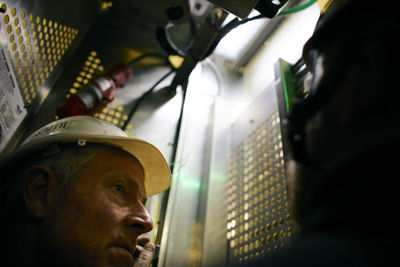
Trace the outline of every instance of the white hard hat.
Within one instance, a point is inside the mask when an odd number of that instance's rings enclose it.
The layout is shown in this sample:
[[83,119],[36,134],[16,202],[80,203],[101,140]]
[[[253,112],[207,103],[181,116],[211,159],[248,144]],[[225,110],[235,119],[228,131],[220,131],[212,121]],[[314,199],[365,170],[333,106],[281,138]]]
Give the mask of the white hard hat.
[[95,143],[108,145],[119,148],[133,155],[143,166],[145,179],[145,186],[147,197],[164,191],[169,188],[171,180],[171,173],[168,164],[160,151],[153,145],[143,140],[137,138],[129,137],[122,130],[111,123],[91,116],[72,116],[52,122],[41,128],[29,136],[21,145],[15,153],[21,156],[30,152],[42,149],[50,144],[57,143],[71,143],[76,142],[82,146],[88,143]]

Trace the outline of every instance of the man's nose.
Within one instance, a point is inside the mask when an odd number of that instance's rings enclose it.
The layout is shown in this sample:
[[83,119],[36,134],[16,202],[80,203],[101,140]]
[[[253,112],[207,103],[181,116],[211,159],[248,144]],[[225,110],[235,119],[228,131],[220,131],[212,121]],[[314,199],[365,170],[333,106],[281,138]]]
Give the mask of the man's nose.
[[132,228],[133,228],[141,234],[144,233],[151,231],[153,228],[153,222],[151,217],[144,205],[141,203],[132,207],[129,213],[126,218],[126,226]]

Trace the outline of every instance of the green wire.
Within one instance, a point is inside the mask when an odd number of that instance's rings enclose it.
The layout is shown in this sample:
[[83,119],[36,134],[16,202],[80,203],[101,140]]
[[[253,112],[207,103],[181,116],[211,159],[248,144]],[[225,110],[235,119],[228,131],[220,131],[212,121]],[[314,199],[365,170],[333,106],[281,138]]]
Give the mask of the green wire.
[[302,5],[289,9],[284,10],[279,13],[278,15],[283,15],[297,12],[302,10],[310,6],[316,2],[316,0],[310,0],[310,1]]

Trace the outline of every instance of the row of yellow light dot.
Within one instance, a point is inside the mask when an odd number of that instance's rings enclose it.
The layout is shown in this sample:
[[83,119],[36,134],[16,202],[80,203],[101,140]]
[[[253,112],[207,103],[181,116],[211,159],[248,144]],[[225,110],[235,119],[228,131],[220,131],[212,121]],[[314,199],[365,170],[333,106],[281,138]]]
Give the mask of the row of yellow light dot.
[[[276,113],[273,114],[263,123],[264,127],[262,128],[258,127],[254,132],[236,147],[233,151],[233,153],[239,155],[236,161],[232,160],[230,163],[230,169],[234,168],[237,164],[237,160],[245,159],[245,165],[255,161],[252,159],[258,157],[262,154],[271,154],[271,148],[276,150],[280,148],[279,145],[280,145],[281,135],[279,131],[279,122],[280,120]],[[271,138],[273,140],[266,140]]]
[[[241,225],[238,227],[239,231],[238,233],[245,231],[247,231],[255,226],[256,226],[266,218],[273,217],[279,212],[279,213],[283,213],[285,211],[282,205],[279,205],[276,210],[274,207],[271,211],[267,211],[265,212],[265,216],[264,218],[264,214],[261,214],[260,217],[255,217],[254,220],[249,220],[250,215],[247,211],[244,216],[245,221],[246,221],[244,225]],[[272,227],[276,227],[279,223],[281,225],[285,222],[285,218],[281,217],[280,219],[274,220],[270,223],[267,223],[264,228],[264,225],[261,225],[260,228],[254,229],[256,234],[259,232],[263,233],[265,229],[270,230],[272,225]],[[236,225],[236,219],[235,217],[232,221],[228,222],[227,227],[228,231],[237,228]],[[227,235],[229,239],[236,236],[236,232],[235,230],[235,234],[228,235],[229,231]],[[290,216],[286,215],[286,220],[290,220]],[[287,208],[286,202],[284,205]]]
[[[243,243],[253,239],[255,240],[253,240],[241,247],[243,247],[244,248],[249,245],[250,250],[257,249],[259,249],[261,244],[262,245],[264,246],[268,244],[266,243],[271,243],[281,238],[282,239],[286,237],[287,236],[291,236],[292,234],[292,228],[293,227],[289,226],[286,231],[282,229],[277,232],[263,236],[261,230],[257,234],[255,233],[247,233],[243,236],[244,235],[240,236],[239,241],[238,240],[238,238],[230,240],[230,247],[232,248],[236,247],[238,242]],[[246,253],[249,251],[245,249],[244,252]],[[277,244],[273,245],[276,246],[280,246]],[[260,237],[256,236],[260,235]],[[258,239],[254,239],[256,237]],[[238,252],[241,254],[243,253]],[[271,226],[266,226],[269,227]]]
[[[234,171],[229,175],[230,179],[228,190],[229,195],[235,191],[236,191],[240,194],[256,185],[256,183],[260,183],[258,186],[260,190],[263,190],[261,180],[266,188],[268,185],[268,180],[265,179],[269,176],[269,181],[272,185],[274,179],[279,182],[281,175],[284,175],[284,171],[282,168],[284,165],[283,154],[280,150],[279,154],[275,154],[275,162],[271,159],[266,161],[261,164],[253,171],[249,173],[245,172],[236,172]],[[229,198],[228,201],[232,201]]]
[[[269,222],[264,225],[264,218],[262,219],[255,218],[252,220],[248,221],[243,225],[236,227],[229,231],[228,230],[227,236],[228,240],[233,238],[233,244],[231,241],[231,246],[239,245],[243,243],[248,241],[248,236],[252,238],[260,234],[263,234],[272,231],[272,234],[280,229],[285,226],[285,218],[282,217],[275,219],[271,222]],[[287,216],[286,220],[290,219]]]
[[[284,165],[283,154],[281,147],[283,145],[279,144],[277,149],[267,149],[267,152],[259,155],[253,163],[249,160],[241,162],[237,162],[233,164],[230,170],[229,175],[230,178],[236,177],[239,175],[245,178],[244,182],[246,182],[250,179],[268,175],[279,169]],[[237,182],[234,179],[231,183]]]
[[[257,251],[252,251],[259,248],[260,247],[265,245],[265,239],[277,239],[279,238],[274,235],[275,236],[269,236],[265,238],[260,240],[256,240],[256,241],[239,248],[235,248],[233,252],[233,254],[235,257],[239,256],[237,261],[241,262],[254,259],[254,258],[258,258],[266,255],[266,253],[270,253],[286,246],[287,244],[283,243],[274,245],[265,249],[264,249]],[[281,233],[281,237],[285,235],[285,233],[282,229]],[[246,253],[249,253],[249,255],[242,255]],[[288,235],[290,234],[288,231]]]
[[[126,114],[123,114],[123,110],[124,110],[123,106],[117,105],[118,104],[113,104],[108,107],[103,109],[102,113],[96,114],[96,116],[107,121],[111,122],[117,126],[121,127],[122,126],[123,126],[128,117]],[[117,98],[113,100],[114,103],[118,103],[119,99]],[[129,125],[128,124],[127,129],[129,129],[133,126]]]
[[[239,158],[231,163],[230,170],[230,176],[234,172],[239,171],[238,166],[244,166],[244,174],[248,173],[257,167],[261,163],[267,159],[271,165],[273,160],[278,160],[278,158],[282,158],[283,156],[281,139],[278,137],[274,137],[274,141],[268,141],[269,144],[265,145],[255,153],[250,156],[245,158],[244,162],[240,161],[243,159]],[[263,142],[268,142],[263,139],[262,143]],[[277,151],[280,153],[273,153]]]
[[[275,161],[270,160],[257,167],[260,167],[246,176],[246,171],[245,173],[232,171],[229,176],[228,188],[227,190],[229,195],[228,198],[228,209],[229,211],[233,209],[236,203],[240,202],[247,201],[248,198],[258,194],[258,192],[264,191],[265,197],[268,197],[268,187],[269,185],[272,196],[275,192],[275,187],[273,186],[274,180],[276,183],[276,191],[281,190],[281,187],[286,185],[285,179],[280,178],[284,175],[284,165],[283,154],[281,148],[275,152],[277,152],[274,157]],[[231,201],[239,195],[242,195],[245,191],[246,193],[234,202]],[[280,183],[281,179],[282,180],[282,186]],[[250,191],[249,193],[246,191]]]
[[[253,199],[245,200],[246,204],[243,200],[241,203],[237,202],[237,209],[231,209],[228,213],[228,221],[236,216],[239,216],[239,222],[243,222],[242,215],[235,215],[240,214],[245,212],[249,210],[249,206],[253,208],[249,214],[252,217],[254,209],[254,214],[261,213],[263,209],[274,206],[281,203],[281,201],[285,201],[287,196],[287,191],[283,189],[283,193],[278,193],[275,198],[273,195],[274,190],[265,190],[264,195],[262,192],[258,195],[255,195]],[[268,194],[270,194],[272,198],[268,198]],[[278,208],[278,211],[282,211],[281,208]],[[276,212],[271,212],[274,214]],[[268,215],[268,212],[265,214]],[[266,199],[264,202],[264,198]],[[270,188],[273,189],[274,187]],[[246,216],[243,217],[246,218]]]
[[[120,99],[116,98],[113,100],[114,104],[110,105],[106,108],[103,109],[101,113],[99,113],[95,114],[95,116],[101,119],[111,122],[117,126],[122,127],[125,123],[128,118],[128,115],[124,114],[124,107],[120,105],[116,104],[119,100]],[[135,133],[132,132],[132,124],[128,124],[125,131],[129,136],[135,136]]]
[[[128,119],[128,115],[124,114],[123,113],[124,109],[123,106],[114,104],[109,107],[105,109],[103,109],[102,113],[95,115],[101,118],[111,122],[117,126],[122,127]],[[136,136],[136,135],[133,131],[133,129],[132,124],[128,124],[126,128],[125,133],[129,136]],[[114,102],[118,102],[118,101],[117,97],[116,99],[115,97]]]
[[[283,186],[286,184],[283,167],[284,163],[282,149],[281,138],[279,130],[279,118],[277,112],[273,114],[240,144],[234,151],[233,157],[231,157],[228,187],[228,210],[227,239],[230,240],[230,247],[233,251],[233,255],[240,261],[249,259],[255,256],[262,255],[273,250],[285,245],[284,242],[273,244],[267,247],[266,245],[275,241],[281,241],[285,238],[291,236],[291,225],[287,229],[283,229],[285,222],[291,220],[287,210],[286,191]],[[267,135],[272,136],[272,140],[267,142]],[[264,233],[275,229],[276,231],[266,235]],[[273,206],[283,201],[283,205]],[[262,249],[253,253],[253,249]],[[277,215],[284,215],[278,219]],[[273,162],[275,165],[268,168]],[[242,255],[245,253],[250,253],[250,255]],[[272,185],[275,179],[276,185]],[[270,176],[275,172],[275,176]],[[271,155],[270,159],[265,161]],[[263,223],[269,221],[264,225]]]
[[[245,218],[246,222],[245,224],[233,229],[227,233],[228,240],[231,239],[230,244],[231,248],[245,245],[248,241],[253,242],[252,238],[253,239],[260,239],[262,244],[266,246],[265,239],[270,243],[279,239],[277,237],[284,238],[291,235],[291,227],[289,226],[286,233],[283,228],[285,223],[285,219],[282,217],[264,225],[258,226],[259,222],[264,222],[264,215],[260,215],[260,219],[256,217],[249,221],[250,214],[246,213]],[[276,213],[276,209],[272,209],[272,216]],[[286,220],[290,220],[288,213],[286,216]],[[277,209],[283,211],[282,205]],[[265,217],[268,217],[269,212],[267,211]],[[235,221],[233,220],[231,224]],[[260,234],[261,238],[258,236]],[[254,230],[253,225],[255,228]]]
[[[241,256],[245,253],[251,252],[254,250],[259,250],[255,252],[270,252],[273,250],[286,245],[291,241],[287,239],[292,236],[292,228],[293,227],[289,226],[285,229],[279,228],[274,232],[270,232],[262,229],[258,229],[254,232],[246,233],[238,238],[233,239],[233,238],[229,241],[231,251],[233,250],[234,257]],[[264,228],[267,229],[272,227],[270,223]],[[277,222],[275,221],[271,224],[276,224]]]
[[[251,174],[257,166],[264,161],[263,168],[267,167],[266,164],[271,165],[273,160],[280,160],[283,156],[281,139],[282,138],[278,130],[275,135],[272,135],[264,129],[257,128],[250,136],[257,136],[257,138],[246,138],[246,143],[242,142],[233,152],[234,157],[231,157],[229,169],[229,175],[230,183],[233,183],[232,177],[237,175],[238,173],[243,174]],[[272,114],[271,119],[278,115]],[[274,118],[273,122],[277,122],[279,120]],[[278,128],[278,124],[273,128]],[[266,122],[270,121],[268,117]]]
[[[265,170],[271,172],[275,169],[279,168],[284,164],[282,147],[281,138],[280,134],[272,138],[272,141],[265,138],[266,137],[262,138],[261,142],[256,142],[257,144],[257,147],[263,144],[261,148],[253,151],[252,149],[247,153],[243,153],[243,146],[241,145],[242,149],[236,151],[237,157],[233,160],[231,160],[230,165],[229,179],[228,188],[232,183],[237,182],[231,177],[239,175],[245,175],[245,183],[250,178],[256,175],[263,169],[266,169],[269,165],[269,170]],[[262,135],[266,135],[266,131],[263,131]],[[256,146],[255,144],[252,146],[246,146],[249,147]]]
[[[83,65],[81,70],[73,83],[66,96],[67,98],[71,95],[76,94],[81,90],[83,86],[89,83],[94,77],[103,73],[105,68],[101,64],[101,60],[98,55],[97,51],[90,51],[89,55]],[[126,114],[123,114],[124,108],[122,105],[118,105],[119,99],[114,97],[113,104],[110,104],[100,112],[95,114],[95,117],[111,122],[119,127],[123,126],[128,117]],[[128,134],[133,135],[133,134],[129,132],[133,125],[129,124],[126,131]]]
[[[255,235],[256,236],[263,233],[267,230],[267,231],[271,230],[275,230],[275,228],[285,223],[285,218],[281,217],[276,219],[274,217],[276,217],[277,213],[276,209],[273,209],[271,213],[268,210],[266,213],[265,218],[272,217],[273,218],[272,222],[269,222],[264,225],[264,215],[262,215],[251,220],[249,220],[250,215],[247,215],[250,213],[246,213],[245,218],[245,224],[242,224],[236,227],[236,219],[229,222],[227,228],[228,228],[227,239],[232,239],[238,236],[239,234],[240,238],[240,243],[238,243],[238,239],[236,239],[236,244],[244,243],[243,241],[247,242],[248,240],[247,235],[249,234],[251,238]],[[281,215],[284,215],[282,206],[278,206],[278,210],[280,210]],[[290,216],[286,214],[286,220],[290,220]],[[242,241],[243,234],[245,235],[245,239]]]
[[[243,153],[243,157],[247,160],[251,162],[253,157],[253,154],[256,158],[260,154],[265,152],[267,147],[271,147],[271,143],[275,143],[279,141],[281,137],[281,135],[280,134],[276,134],[273,132],[268,131],[268,132],[264,130],[262,133],[258,133],[257,135],[259,136],[263,136],[262,138],[258,139],[256,136],[247,143],[238,147],[236,153],[241,154]],[[273,136],[272,139],[267,141],[267,138]],[[233,161],[232,164],[234,163]]]
[[[268,176],[271,184],[273,181],[273,176],[277,182],[280,178],[280,175],[284,175],[284,171],[281,167],[285,165],[283,159],[278,157],[278,159],[274,162],[269,161],[264,163],[258,167],[254,173],[254,171],[246,175],[242,172],[233,172],[229,174],[228,193],[230,194],[238,189],[240,193],[246,188],[255,186],[255,184],[264,180],[264,184],[265,188],[268,184],[268,180],[265,180]],[[271,165],[268,168],[268,163]],[[261,184],[258,186],[261,187]],[[244,188],[241,186],[244,185]]]
[[102,60],[98,57],[98,53],[95,51],[91,51],[74,82],[73,83],[67,94],[67,98],[71,94],[77,94],[81,89],[84,85],[88,84],[90,80],[94,78],[97,75],[99,75],[104,72],[104,67],[100,64]]
[[[259,233],[263,233],[265,229],[270,230],[272,225],[273,230],[279,225],[283,225],[285,222],[290,222],[290,218],[287,207],[287,201],[281,205],[270,207],[270,208],[264,207],[261,208],[262,212],[250,210],[241,215],[237,218],[233,217],[231,221],[228,222],[227,227],[228,231],[227,236],[228,239],[234,238],[237,234],[239,235],[244,234],[249,230],[251,237],[253,232],[257,234]],[[268,210],[264,212],[265,208]],[[247,239],[243,240],[247,242]],[[259,209],[259,207],[256,208]],[[242,243],[242,241],[239,242]]]
[[[11,10],[5,14],[3,20],[5,24],[10,44],[10,51],[17,67],[17,77],[22,87],[26,103],[30,103],[35,98],[37,93],[48,78],[78,33],[78,30],[60,24],[37,16],[34,22],[33,14],[27,15],[25,11],[18,12],[16,8],[11,8]],[[7,11],[7,6],[2,3],[2,9]]]
[[[237,195],[241,195],[245,192],[244,196],[242,196],[234,202],[228,205],[228,211],[232,210],[236,203],[246,201],[254,195],[256,200],[258,199],[257,197],[258,191],[264,191],[265,197],[268,197],[268,184],[270,184],[270,192],[272,196],[276,191],[281,190],[282,185],[278,182],[281,180],[280,176],[285,174],[283,168],[281,168],[281,173],[275,173],[275,177],[269,174],[272,174],[273,168],[269,168],[269,171],[265,170],[263,174],[259,174],[257,178],[256,174],[253,179],[249,179],[246,175],[244,181],[242,179],[232,185],[232,181],[236,181],[239,175],[234,177],[230,176],[230,187],[228,188],[228,192],[229,196],[228,201],[231,202]],[[276,188],[272,184],[274,181],[274,177],[277,183]],[[256,186],[256,182],[260,182],[264,180],[264,182],[260,183]],[[285,179],[282,179],[283,185],[285,185]],[[265,179],[268,176],[270,176],[269,181]],[[276,170],[281,166],[279,163]],[[279,157],[279,158],[282,162],[284,160]],[[276,197],[281,198],[279,194]],[[264,164],[264,169],[266,166]],[[250,190],[250,192],[246,191]],[[251,187],[255,186],[254,188]],[[286,194],[286,192],[283,193]]]
[[251,147],[255,145],[259,146],[259,141],[262,140],[264,135],[269,134],[275,135],[279,136],[279,128],[277,128],[277,127],[280,122],[279,116],[278,112],[273,112],[266,120],[262,123],[248,136],[232,151],[235,152],[239,152],[239,150],[243,150],[243,149],[249,153],[244,155],[246,157],[250,156],[247,154],[252,153],[251,148]]
[[[257,204],[259,200],[261,202],[265,198],[271,197],[272,203],[276,202],[275,201],[275,194],[278,200],[282,199],[282,195],[278,192],[282,192],[285,197],[287,195],[286,190],[282,187],[286,186],[286,182],[281,180],[280,176],[275,176],[276,182],[274,185],[274,177],[271,177],[260,183],[256,184],[252,187],[251,181],[243,186],[237,186],[235,185],[227,191],[232,191],[229,195],[228,202],[231,203],[228,207],[228,211],[231,211],[237,207],[240,203],[244,203],[244,201],[252,201],[254,196],[254,204]],[[234,189],[239,188],[238,191]]]

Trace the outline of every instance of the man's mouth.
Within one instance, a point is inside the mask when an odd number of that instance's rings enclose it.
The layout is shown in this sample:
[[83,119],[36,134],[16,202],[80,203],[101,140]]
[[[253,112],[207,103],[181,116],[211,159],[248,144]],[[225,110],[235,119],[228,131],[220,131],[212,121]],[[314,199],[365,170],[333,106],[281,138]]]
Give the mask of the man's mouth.
[[110,252],[109,257],[109,261],[111,264],[111,266],[131,266],[134,264],[134,260],[133,251],[132,247],[126,244],[120,243],[115,243],[108,246],[108,250]]
[[114,247],[121,248],[125,250],[131,254],[132,256],[134,251],[134,250],[131,246],[124,244],[115,244]]

